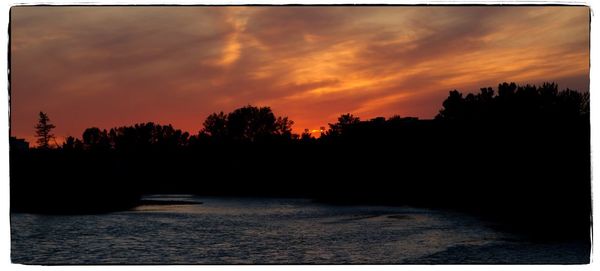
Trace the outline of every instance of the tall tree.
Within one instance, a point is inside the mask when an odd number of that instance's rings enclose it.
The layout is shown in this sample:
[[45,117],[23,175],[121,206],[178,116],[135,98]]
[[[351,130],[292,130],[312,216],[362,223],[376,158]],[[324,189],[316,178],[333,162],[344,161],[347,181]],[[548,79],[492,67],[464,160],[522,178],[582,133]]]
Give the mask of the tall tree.
[[237,109],[227,114],[222,112],[209,115],[204,123],[204,127],[200,132],[199,137],[204,137],[219,141],[220,140],[225,140],[255,142],[259,141],[263,142],[271,140],[288,139],[294,138],[291,128],[294,122],[286,117],[279,117],[275,116],[270,107],[258,107],[249,105]]
[[326,133],[327,136],[338,136],[348,131],[349,128],[356,125],[360,123],[360,118],[348,113],[349,114],[345,114],[341,115],[338,119],[338,122],[333,124],[329,123],[330,128]]
[[210,115],[206,119],[203,124],[204,128],[201,133],[205,134],[215,139],[223,140],[227,135],[227,115],[222,112],[218,113],[214,113]]
[[39,112],[39,118],[38,123],[35,127],[36,130],[35,135],[37,138],[37,143],[39,148],[47,149],[50,148],[50,140],[54,139],[54,134],[52,134],[52,131],[56,126],[50,123],[50,118],[43,112]]

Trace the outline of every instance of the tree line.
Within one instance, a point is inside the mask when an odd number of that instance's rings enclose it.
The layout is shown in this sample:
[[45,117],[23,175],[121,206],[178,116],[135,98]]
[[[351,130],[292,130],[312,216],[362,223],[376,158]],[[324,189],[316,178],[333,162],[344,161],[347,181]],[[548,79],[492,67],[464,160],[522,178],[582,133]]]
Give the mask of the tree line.
[[161,125],[150,122],[107,129],[87,128],[80,138],[68,137],[60,148],[52,145],[52,125],[47,116],[41,112],[36,134],[39,148],[26,152],[11,151],[11,208],[33,211],[73,211],[73,202],[77,202],[81,212],[108,206],[119,208],[135,205],[136,198],[145,193],[193,193],[201,195],[306,197],[337,204],[388,204],[448,208],[476,213],[518,228],[542,235],[588,237],[591,210],[590,165],[589,94],[567,89],[559,90],[557,84],[525,85],[502,83],[495,89],[482,87],[478,93],[464,94],[457,90],[450,91],[435,119],[424,120],[412,117],[380,117],[364,120],[350,113],[341,115],[335,123],[330,123],[318,139],[306,131],[299,135],[292,133],[293,120],[275,115],[269,107],[244,106],[228,113],[216,112],[207,117],[200,131],[194,136],[168,125]]
[[51,144],[55,139],[52,131],[55,127],[50,121],[46,113],[40,112],[39,123],[35,125],[38,149],[47,150],[58,148],[69,151],[106,151],[110,150],[127,151],[134,151],[154,149],[158,150],[177,149],[206,144],[217,144],[241,142],[250,143],[288,142],[299,138],[298,134],[293,134],[291,128],[294,122],[285,117],[276,117],[270,107],[257,107],[248,105],[227,114],[220,112],[209,115],[203,123],[203,128],[197,135],[192,135],[179,129],[175,129],[172,125],[162,125],[150,122],[112,128],[108,130],[95,127],[88,128],[83,131],[81,138],[70,136],[66,137],[62,146],[55,146]]
[[[405,126],[412,122],[419,122],[419,118],[394,116],[387,118],[379,117],[368,120],[363,120],[349,113],[341,115],[335,123],[329,123],[329,128],[325,130],[319,139],[315,138],[307,128],[301,135],[291,133],[294,122],[286,117],[276,116],[269,107],[258,107],[247,105],[226,114],[222,112],[210,114],[203,123],[203,127],[195,136],[169,125],[162,125],[150,122],[112,128],[108,130],[95,127],[88,128],[83,131],[81,138],[70,136],[66,137],[62,146],[54,145],[55,139],[51,131],[55,128],[46,113],[40,112],[35,134],[39,149],[51,149],[57,147],[66,150],[109,150],[172,149],[211,144],[242,143],[304,142],[323,141],[330,142],[355,136],[360,137],[389,132],[389,128]],[[566,121],[589,118],[589,94],[567,89],[559,91],[556,83],[545,83],[539,86],[531,85],[518,86],[514,83],[503,83],[498,85],[497,94],[491,87],[481,88],[479,93],[469,93],[465,96],[457,90],[450,91],[448,98],[442,102],[443,107],[435,117],[435,122],[469,122],[479,124],[506,122],[515,124],[534,121],[539,122],[551,120]]]

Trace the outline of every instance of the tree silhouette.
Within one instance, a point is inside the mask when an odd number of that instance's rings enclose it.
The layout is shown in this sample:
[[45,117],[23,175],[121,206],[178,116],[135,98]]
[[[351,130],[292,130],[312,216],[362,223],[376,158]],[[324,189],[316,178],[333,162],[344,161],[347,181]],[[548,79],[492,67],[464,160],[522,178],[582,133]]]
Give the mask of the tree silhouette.
[[211,137],[216,140],[224,140],[227,136],[227,126],[226,128],[227,120],[227,116],[222,111],[219,113],[213,113],[207,117],[203,124],[204,128],[201,132],[207,136]]
[[294,123],[293,121],[288,119],[288,117],[277,117],[275,124],[274,134],[284,137],[289,138],[293,137],[292,136],[292,126]]
[[57,126],[50,123],[50,120],[46,113],[42,112],[39,112],[39,118],[38,123],[35,127],[36,130],[35,135],[37,138],[37,143],[39,148],[44,149],[50,149],[50,141],[55,138],[51,131]]
[[304,132],[301,134],[300,139],[305,142],[309,142],[313,140],[314,140],[314,138],[311,133],[309,129],[304,129]]
[[214,141],[258,142],[265,142],[273,140],[276,138],[285,139],[292,139],[293,137],[291,128],[294,122],[285,117],[276,117],[270,107],[257,107],[249,105],[234,110],[226,115],[223,112],[210,114],[203,123],[204,127],[201,131],[199,137],[202,138],[208,138]]
[[343,134],[347,134],[350,127],[354,126],[359,123],[360,123],[360,118],[356,117],[349,113],[340,116],[337,123],[329,123],[330,128],[324,134],[325,138],[327,138],[339,136]]
[[229,114],[227,119],[228,121],[227,126],[229,134],[233,140],[254,142],[265,138],[273,134],[276,129],[275,125],[276,119],[269,107],[261,107],[261,108],[250,106],[246,106],[235,110]]
[[498,95],[494,95],[492,88],[482,88],[479,94],[468,93],[463,99],[463,94],[457,90],[451,91],[443,104],[443,108],[435,118],[439,120],[454,121],[471,121],[476,120],[489,122],[499,120],[515,122],[538,121],[553,119],[573,119],[589,114],[589,93],[583,93],[567,89],[559,91],[556,83],[545,83],[540,86],[530,85],[518,86],[514,83],[503,83],[498,85]]
[[461,93],[457,90],[449,91],[449,97],[442,103],[443,107],[440,111],[436,118],[441,119],[453,120],[457,119],[461,119],[465,117],[464,110],[464,104],[465,102],[463,98]]
[[86,149],[93,150],[108,150],[110,147],[110,141],[106,130],[101,130],[97,127],[93,127],[85,130],[82,135],[83,143]]
[[62,149],[66,151],[81,150],[83,149],[83,142],[79,139],[76,138],[72,136],[68,136],[63,143],[62,148]]

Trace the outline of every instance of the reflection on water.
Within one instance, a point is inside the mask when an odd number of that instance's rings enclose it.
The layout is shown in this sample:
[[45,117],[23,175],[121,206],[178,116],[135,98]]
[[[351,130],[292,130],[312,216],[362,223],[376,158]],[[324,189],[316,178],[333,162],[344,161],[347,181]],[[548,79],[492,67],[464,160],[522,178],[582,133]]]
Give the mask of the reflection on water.
[[[445,263],[459,262],[468,263],[506,262],[511,263],[556,262],[565,263],[586,260],[584,253],[577,253],[579,246],[571,244],[557,245],[550,251],[547,246],[515,241],[512,237],[485,227],[478,219],[458,214],[431,210],[403,207],[361,206],[336,206],[317,204],[305,199],[215,198],[186,195],[159,195],[146,198],[149,203],[130,211],[98,215],[66,216],[54,216],[27,214],[11,214],[12,262],[32,264],[240,264],[263,263],[293,264],[302,263]],[[168,201],[168,205],[151,202]]]

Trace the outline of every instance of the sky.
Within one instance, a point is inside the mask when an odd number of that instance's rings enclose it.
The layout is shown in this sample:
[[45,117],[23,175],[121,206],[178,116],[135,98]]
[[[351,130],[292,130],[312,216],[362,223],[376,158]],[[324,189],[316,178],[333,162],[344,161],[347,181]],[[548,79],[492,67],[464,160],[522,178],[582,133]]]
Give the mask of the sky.
[[476,92],[482,87],[495,87],[502,82],[539,84],[548,81],[557,82],[560,87],[589,92],[589,7],[521,6],[417,6],[255,7],[151,7],[12,7],[10,26],[10,67],[11,135],[34,142],[34,128],[40,111],[45,111],[56,126],[54,132],[59,143],[67,136],[80,137],[85,128],[98,127],[103,129],[149,121],[165,124],[196,134],[209,114],[222,111],[226,113],[245,105],[270,106],[276,115],[288,117],[295,122],[293,131],[300,134],[304,129],[315,130],[334,122],[342,114],[351,113],[364,119],[397,115],[430,119],[437,114],[449,91]]

